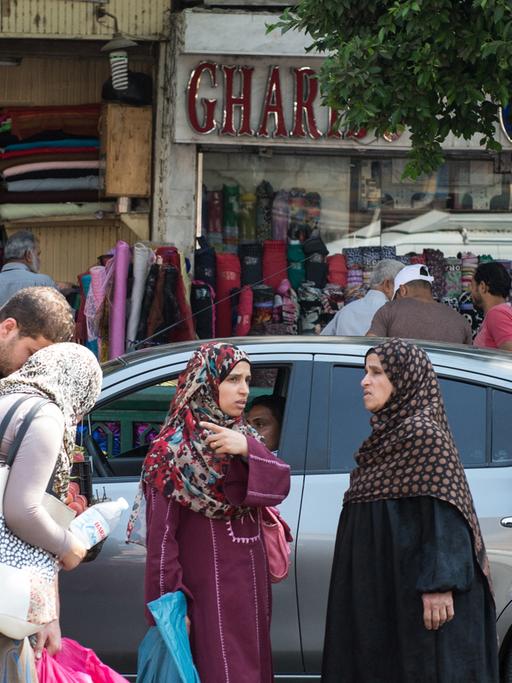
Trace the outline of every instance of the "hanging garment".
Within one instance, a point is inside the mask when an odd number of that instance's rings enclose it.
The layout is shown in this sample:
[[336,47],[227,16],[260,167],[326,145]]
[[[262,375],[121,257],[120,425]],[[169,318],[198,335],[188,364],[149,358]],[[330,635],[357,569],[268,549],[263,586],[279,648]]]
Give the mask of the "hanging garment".
[[181,256],[176,247],[170,246],[166,246],[157,248],[156,253],[162,257],[166,265],[172,265],[176,271],[176,283],[174,295],[179,311],[179,319],[178,323],[173,325],[168,334],[167,341],[170,342],[187,341],[195,338],[195,333],[190,304],[190,296],[187,296],[187,288],[185,280],[186,275],[182,269],[182,261]]
[[240,195],[239,234],[240,241],[254,241],[256,238],[256,195],[253,193],[244,193]]
[[261,283],[263,276],[263,245],[257,242],[246,244],[239,245],[239,255],[241,267],[241,281],[242,285],[252,285]]
[[232,305],[231,300],[232,290],[240,288],[241,282],[241,268],[238,256],[234,254],[226,253],[216,255],[217,281],[216,296],[217,294],[216,313],[216,333],[218,337],[227,337],[232,336],[233,332],[232,321]]
[[277,240],[286,240],[288,236],[290,216],[289,203],[289,196],[288,192],[284,190],[280,190],[275,195],[272,205],[272,239]]
[[286,243],[284,241],[266,240],[263,245],[263,272],[264,284],[275,289],[277,288],[287,273]]
[[288,243],[287,254],[288,266],[287,275],[292,287],[296,290],[306,280],[305,259],[305,255],[302,245],[297,239]]
[[194,273],[195,279],[209,284],[214,290],[216,285],[216,259],[215,250],[204,237],[198,238],[199,248],[195,250],[194,261]]
[[144,293],[145,284],[150,267],[155,258],[153,250],[145,244],[141,242],[137,242],[133,248],[133,281],[130,308],[127,329],[127,351],[134,348],[137,338],[137,332]]
[[317,288],[323,289],[327,282],[327,267],[326,258],[328,251],[324,243],[320,237],[318,231],[303,242],[303,247],[304,253],[307,259],[305,264],[306,272],[306,280],[314,283]]
[[250,286],[243,286],[238,297],[237,315],[237,319],[235,331],[235,336],[246,336],[249,332],[251,328],[253,305],[253,292]]
[[272,185],[268,182],[264,180],[257,186],[256,193],[256,239],[261,243],[268,239],[272,239],[273,233],[273,214],[272,205],[274,194]]
[[239,185],[223,185],[223,236],[224,250],[231,253],[236,253],[238,248],[239,238],[240,191]]
[[304,189],[298,188],[292,188],[289,193],[289,208],[290,216],[289,233],[288,235],[290,240],[298,240],[302,242],[309,237],[310,234],[309,227],[306,222],[305,199],[306,193]]
[[223,241],[223,193],[220,191],[207,191],[208,213],[208,234],[207,232],[208,242],[212,248],[222,247]]
[[146,279],[144,293],[142,301],[139,321],[136,338],[140,342],[144,340],[148,336],[146,332],[149,314],[154,296],[159,270],[159,266],[157,263],[153,263],[150,268]]
[[211,339],[215,338],[215,294],[213,288],[207,283],[196,280],[192,281],[191,304],[196,333],[199,339]]

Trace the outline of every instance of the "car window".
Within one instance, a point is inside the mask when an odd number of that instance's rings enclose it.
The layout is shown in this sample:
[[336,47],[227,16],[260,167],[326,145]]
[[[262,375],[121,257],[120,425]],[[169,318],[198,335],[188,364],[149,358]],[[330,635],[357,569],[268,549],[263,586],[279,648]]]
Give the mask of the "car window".
[[486,417],[487,411],[486,388],[475,384],[444,378],[439,378],[449,424],[451,429],[464,466],[468,467],[486,464],[487,421]]
[[502,391],[498,390],[494,390],[492,400],[492,461],[496,463],[512,462],[512,393]]
[[328,452],[330,470],[343,471],[349,471],[354,468],[355,462],[353,457],[363,441],[370,433],[370,413],[363,407],[361,383],[364,373],[362,367],[354,368],[355,367],[334,366],[331,377]]
[[[139,472],[148,446],[158,433],[164,421],[175,393],[179,374],[163,381],[120,396],[92,411],[80,428],[78,438],[84,440],[87,433],[90,433],[110,464],[114,476],[136,476]],[[291,373],[291,365],[274,367],[254,364],[252,370],[252,378],[248,403],[260,395],[277,395],[285,397]]]

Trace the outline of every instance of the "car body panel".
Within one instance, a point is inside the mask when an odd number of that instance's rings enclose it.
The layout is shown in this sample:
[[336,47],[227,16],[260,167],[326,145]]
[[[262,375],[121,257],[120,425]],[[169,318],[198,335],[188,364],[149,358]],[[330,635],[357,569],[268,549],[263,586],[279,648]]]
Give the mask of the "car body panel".
[[[272,637],[277,680],[295,681],[316,680],[320,669],[325,616],[334,541],[343,498],[349,479],[347,466],[358,444],[349,432],[346,438],[335,431],[343,409],[343,423],[350,432],[352,420],[361,422],[362,403],[355,382],[363,367],[365,352],[381,340],[369,338],[268,337],[227,340],[242,347],[256,364],[295,364],[286,395],[287,401],[280,455],[291,464],[293,473],[290,494],[280,507],[295,536],[290,574],[285,582],[273,586],[273,612]],[[128,512],[96,560],[62,576],[62,624],[64,633],[94,648],[106,661],[125,674],[135,673],[136,648],[146,629],[143,616],[143,592],[144,548],[123,542]],[[466,470],[491,562],[498,610],[498,627],[501,643],[505,642],[512,622],[512,529],[503,528],[499,519],[512,515],[512,461],[471,467]],[[488,397],[489,387],[512,393],[512,356],[445,344],[422,343],[442,380],[461,382],[454,385],[462,403],[465,384],[484,387]],[[106,364],[102,396],[97,405],[101,407],[117,397],[181,372],[197,343],[188,342],[165,347],[158,347],[131,354]],[[99,495],[113,498],[123,494],[131,503],[136,493],[137,477],[98,478],[93,484]],[[334,404],[343,393],[343,382],[350,377],[351,389],[347,405]],[[346,470],[332,469],[328,459],[334,447]],[[330,443],[333,434],[339,434],[335,444]]]

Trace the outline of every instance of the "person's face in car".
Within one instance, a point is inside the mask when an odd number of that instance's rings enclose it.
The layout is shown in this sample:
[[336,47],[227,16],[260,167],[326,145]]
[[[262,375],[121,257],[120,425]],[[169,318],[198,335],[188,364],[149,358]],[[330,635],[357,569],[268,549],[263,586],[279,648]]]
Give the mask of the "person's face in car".
[[270,451],[276,451],[279,447],[279,443],[281,426],[269,407],[262,405],[255,405],[250,410],[247,416],[248,423],[264,438],[265,444]]

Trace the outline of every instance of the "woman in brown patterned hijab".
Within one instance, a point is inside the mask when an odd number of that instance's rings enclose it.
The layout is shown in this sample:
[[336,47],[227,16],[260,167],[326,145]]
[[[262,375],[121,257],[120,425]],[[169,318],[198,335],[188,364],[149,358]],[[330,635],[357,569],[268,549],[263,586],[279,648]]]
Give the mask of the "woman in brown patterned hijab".
[[372,431],[355,456],[357,466],[352,472],[339,525],[331,579],[322,679],[323,683],[484,683],[498,682],[495,612],[486,553],[465,474],[448,423],[438,381],[428,356],[422,349],[394,338],[368,351],[362,383],[364,404],[373,414],[371,420]]

